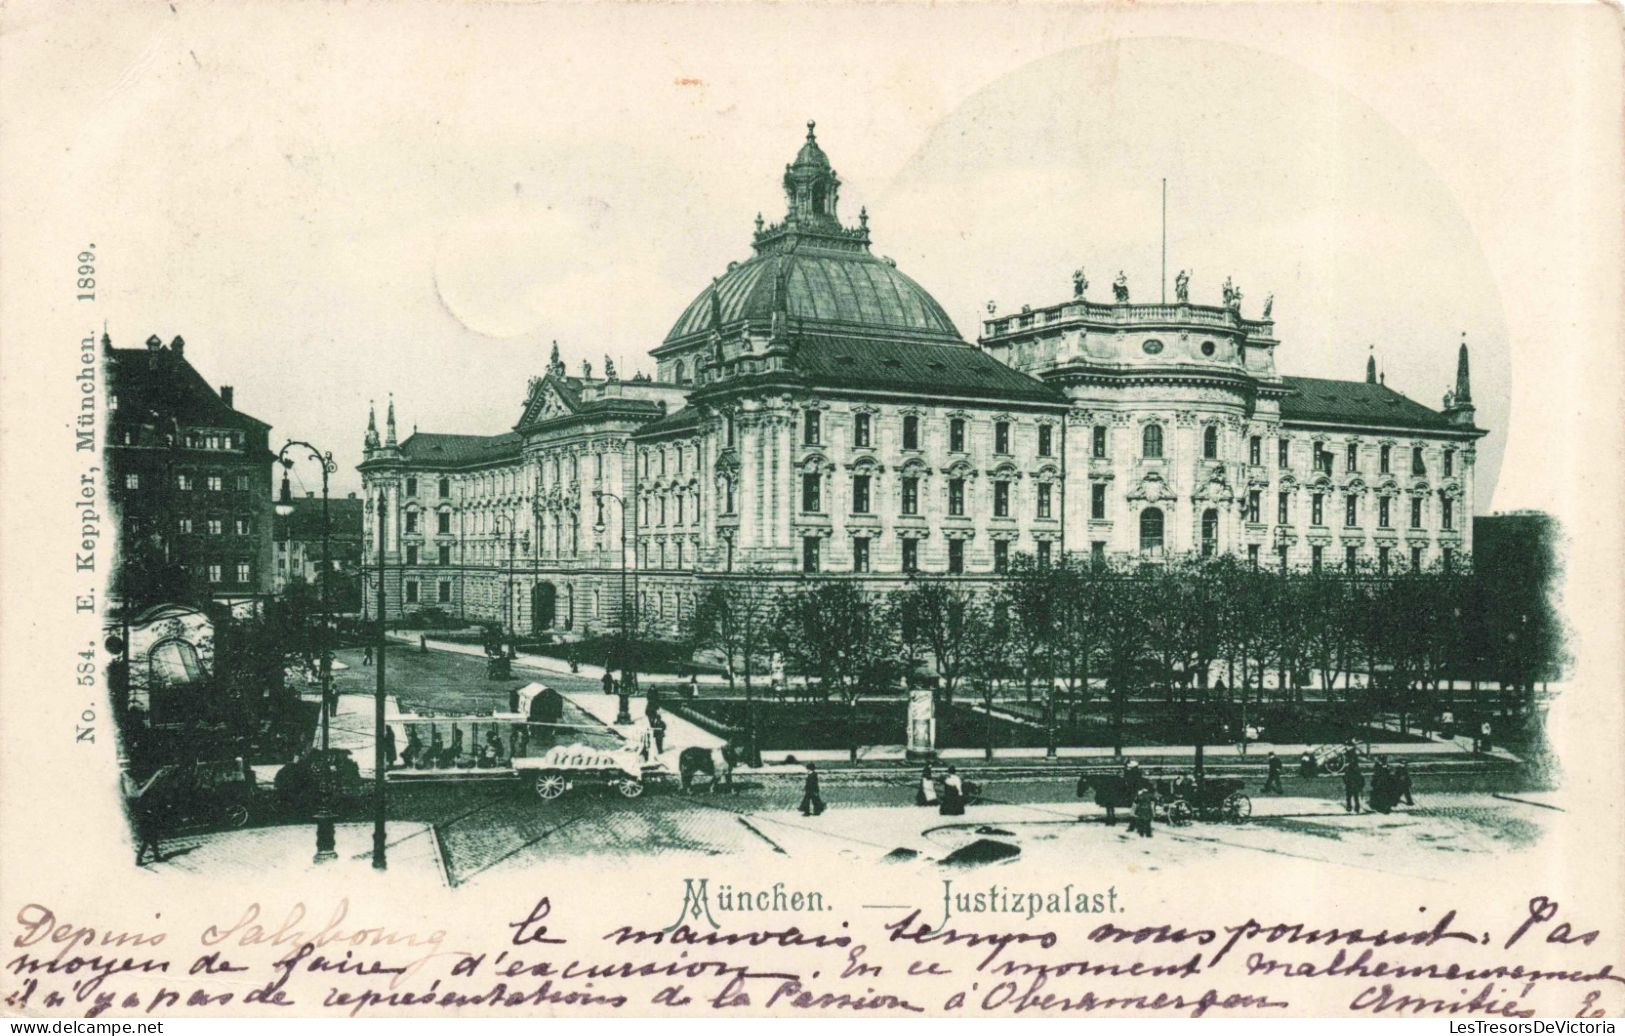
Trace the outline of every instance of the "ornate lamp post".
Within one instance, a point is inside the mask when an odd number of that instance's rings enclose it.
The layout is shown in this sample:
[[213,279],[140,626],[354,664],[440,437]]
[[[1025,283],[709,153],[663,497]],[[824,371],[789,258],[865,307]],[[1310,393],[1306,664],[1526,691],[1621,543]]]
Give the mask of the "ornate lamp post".
[[[508,550],[505,594],[504,625],[509,644],[508,655],[511,659],[516,653],[515,645],[516,637],[513,621],[512,595],[517,531],[517,520],[512,513],[494,516],[495,530],[499,538],[506,530]],[[524,537],[523,549],[529,550],[528,533]]]
[[603,514],[603,503],[606,498],[614,500],[620,505],[621,514],[620,557],[621,583],[621,628],[622,636],[621,659],[621,680],[618,686],[618,708],[615,725],[628,725],[632,723],[629,704],[627,660],[630,653],[630,632],[628,624],[628,615],[632,615],[632,625],[636,624],[636,601],[628,601],[626,552],[628,539],[627,510],[625,502],[621,497],[611,492],[595,490],[593,494],[597,507],[598,519],[593,529],[601,535],[606,529]]
[[335,769],[329,751],[329,718],[334,704],[331,686],[331,660],[328,642],[330,624],[329,587],[331,571],[329,508],[329,475],[337,470],[330,453],[323,453],[307,442],[290,440],[279,452],[277,459],[284,469],[276,511],[286,518],[294,511],[288,473],[294,462],[290,451],[302,450],[321,465],[322,473],[322,561],[319,592],[322,616],[317,639],[321,692],[321,759],[319,777],[315,861],[319,863],[336,858],[334,816],[331,806],[332,781]]
[[386,771],[390,761],[386,753],[386,736],[385,654],[387,635],[384,619],[386,611],[385,570],[385,546],[387,534],[387,493],[381,488],[378,498],[377,578],[376,597],[378,616],[378,639],[376,647],[376,678],[374,718],[375,722],[374,827],[372,865],[377,870],[387,870],[386,797]]

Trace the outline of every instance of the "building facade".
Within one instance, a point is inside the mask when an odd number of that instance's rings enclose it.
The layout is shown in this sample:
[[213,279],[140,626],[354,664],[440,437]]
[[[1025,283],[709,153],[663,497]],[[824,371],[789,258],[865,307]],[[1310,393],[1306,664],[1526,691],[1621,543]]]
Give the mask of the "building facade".
[[[317,588],[323,569],[323,500],[312,490],[306,496],[290,499],[291,514],[273,514],[273,549],[272,592],[279,594],[294,580]],[[362,554],[363,502],[354,492],[345,497],[328,499],[327,504],[327,552],[330,604],[337,613],[360,611],[360,567]]]
[[177,335],[167,346],[154,334],[141,349],[115,348],[105,333],[101,342],[106,365],[109,413],[105,455],[109,493],[120,528],[120,560],[111,585],[116,603],[128,597],[140,608],[159,603],[200,604],[207,600],[236,607],[251,607],[270,591],[272,575],[272,455],[268,445],[269,425],[236,409],[232,386],[212,387],[186,359],[184,340]]
[[[1425,566],[1470,550],[1475,427],[1465,344],[1460,347],[1455,387],[1437,412],[1386,387],[1368,357],[1363,381],[1296,378],[1279,375],[1270,299],[1256,318],[1243,317],[1241,292],[1226,282],[1221,304],[1193,304],[1181,273],[1174,304],[1134,304],[1121,274],[1110,302],[1090,300],[1085,274],[1075,273],[1071,298],[1041,309],[989,316],[975,345],[965,341],[936,300],[888,259],[872,254],[867,210],[849,227],[838,218],[840,181],[809,127],[804,144],[784,173],[787,215],[774,225],[757,218],[752,254],[707,284],[652,353],[654,378],[567,376],[556,345],[545,375],[533,379],[514,429],[497,436],[416,434],[397,444],[392,403],[382,440],[370,417],[363,471],[370,523],[365,564],[375,572],[381,547],[390,614],[430,605],[525,632],[591,632],[616,625],[623,605],[656,630],[676,630],[708,580],[744,577],[789,581],[814,572],[896,584],[915,572],[993,579],[1020,553],[1045,561],[1066,552],[1155,560],[1176,553],[1224,553],[1297,565]],[[387,515],[381,537],[373,507]]]

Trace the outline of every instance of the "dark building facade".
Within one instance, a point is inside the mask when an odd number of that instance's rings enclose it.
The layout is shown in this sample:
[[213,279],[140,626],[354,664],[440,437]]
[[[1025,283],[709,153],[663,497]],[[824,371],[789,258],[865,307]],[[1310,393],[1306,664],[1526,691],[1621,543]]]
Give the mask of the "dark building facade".
[[138,610],[160,603],[223,604],[237,609],[252,606],[270,592],[272,573],[272,461],[268,424],[236,409],[231,386],[212,387],[186,359],[184,340],[177,335],[167,346],[154,334],[142,348],[115,348],[105,333],[102,342],[106,365],[109,413],[105,455],[109,493],[120,533],[120,561],[113,578],[112,595],[120,606],[127,600]]
[[[317,588],[321,577],[323,556],[323,500],[313,491],[291,500],[292,514],[273,514],[273,551],[275,562],[270,590],[279,594],[292,581],[301,581]],[[330,603],[336,612],[352,612],[360,609],[360,573],[363,521],[362,501],[353,492],[345,497],[329,499],[327,522]]]

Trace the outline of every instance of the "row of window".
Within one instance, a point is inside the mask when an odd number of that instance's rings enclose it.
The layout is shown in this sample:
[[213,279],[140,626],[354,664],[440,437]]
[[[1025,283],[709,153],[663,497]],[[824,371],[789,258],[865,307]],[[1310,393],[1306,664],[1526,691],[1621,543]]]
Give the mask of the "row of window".
[[[814,514],[823,513],[823,476],[810,473],[803,475],[801,512]],[[851,481],[852,514],[873,514],[872,475],[853,475]],[[919,515],[920,478],[913,476],[900,478],[901,513],[906,516]],[[948,512],[950,516],[964,516],[966,512],[966,478],[952,478],[947,481]],[[1011,517],[1011,484],[1008,480],[992,480],[994,517]],[[1053,513],[1053,483],[1036,482],[1036,517],[1043,519],[1051,518]]]
[[[226,519],[222,517],[209,517],[198,521],[189,516],[183,516],[176,519],[178,534],[190,535],[200,531],[215,536],[224,535],[227,527]],[[251,536],[253,524],[250,518],[238,516],[231,519],[232,533],[237,536]]]
[[[805,536],[802,542],[802,571],[808,573],[823,572],[822,551],[822,536]],[[872,538],[864,536],[852,537],[853,572],[864,573],[871,571]],[[920,537],[904,536],[900,538],[900,563],[903,573],[918,572]],[[965,570],[965,539],[948,539],[948,574],[963,574]],[[996,573],[1008,572],[1011,545],[1009,540],[993,540],[993,568]],[[1039,540],[1035,546],[1038,564],[1049,565],[1051,558],[1052,543]]]
[[[853,414],[852,442],[853,448],[870,448],[873,443],[873,414],[861,411]],[[819,446],[823,444],[823,412],[818,410],[806,410],[803,417],[803,446]],[[920,451],[921,431],[919,415],[908,414],[902,418],[902,450]],[[949,452],[966,453],[966,418],[950,418],[948,425]],[[994,421],[994,454],[1011,455],[1012,424],[1009,420]],[[1040,423],[1037,427],[1036,446],[1038,457],[1054,456],[1054,425]]]
[[[176,488],[185,491],[192,491],[198,489],[200,485],[208,492],[223,492],[227,484],[227,477],[219,473],[210,473],[205,475],[201,483],[195,473],[183,472],[176,475]],[[124,489],[129,490],[142,490],[144,483],[141,473],[129,472],[124,475]],[[250,491],[252,483],[250,474],[239,474],[232,477],[231,483],[236,491]]]
[[[1142,429],[1142,458],[1159,459],[1164,456],[1164,434],[1162,426],[1152,423]],[[1219,429],[1209,424],[1203,431],[1203,459],[1220,460]],[[1333,454],[1321,441],[1314,444],[1313,470],[1329,475],[1333,472]],[[1107,458],[1107,428],[1101,424],[1093,427],[1092,454],[1095,458]],[[1345,472],[1356,473],[1360,470],[1360,451],[1358,443],[1347,443],[1345,449]],[[1411,449],[1411,475],[1421,476],[1427,473],[1424,447],[1414,445]],[[1277,466],[1283,470],[1291,468],[1291,440],[1280,437],[1277,441]],[[1248,463],[1254,467],[1262,465],[1262,436],[1250,436],[1248,444]],[[1378,453],[1378,473],[1389,474],[1392,469],[1392,445],[1381,444]],[[1454,476],[1455,450],[1445,449],[1443,453],[1443,476]]]

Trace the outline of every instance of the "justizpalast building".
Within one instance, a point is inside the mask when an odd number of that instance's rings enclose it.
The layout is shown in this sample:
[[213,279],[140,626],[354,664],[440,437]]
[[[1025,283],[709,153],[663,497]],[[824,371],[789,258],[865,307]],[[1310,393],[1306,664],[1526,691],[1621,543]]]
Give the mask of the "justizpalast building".
[[973,345],[923,287],[871,250],[866,210],[852,226],[839,219],[840,180],[809,127],[805,142],[782,177],[788,208],[781,223],[757,221],[750,255],[704,286],[652,353],[657,373],[621,378],[611,364],[570,373],[555,348],[510,431],[496,435],[417,433],[398,440],[392,401],[381,436],[370,414],[364,460],[369,581],[383,553],[388,614],[430,607],[527,632],[591,632],[617,626],[624,601],[655,629],[676,629],[709,579],[795,579],[808,571],[895,584],[913,572],[993,579],[1020,553],[1045,561],[1066,552],[1155,560],[1176,553],[1229,553],[1256,563],[1390,568],[1443,564],[1471,547],[1476,428],[1465,342],[1458,350],[1454,387],[1437,411],[1385,387],[1368,356],[1362,381],[1297,378],[1280,374],[1270,299],[1251,317],[1228,280],[1218,305],[1192,302],[1181,272],[1172,304],[1133,302],[1121,273],[1107,298],[1091,298],[1083,271],[1074,274],[1072,296],[1049,306],[987,316]]

